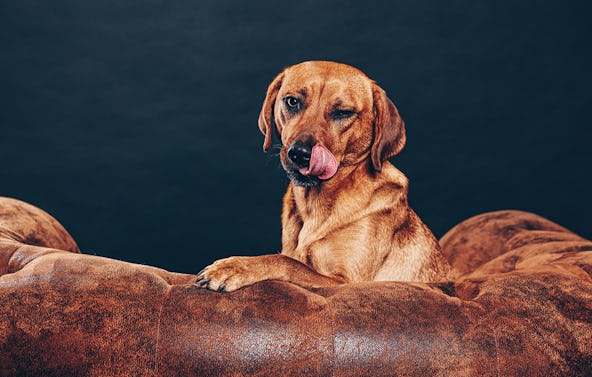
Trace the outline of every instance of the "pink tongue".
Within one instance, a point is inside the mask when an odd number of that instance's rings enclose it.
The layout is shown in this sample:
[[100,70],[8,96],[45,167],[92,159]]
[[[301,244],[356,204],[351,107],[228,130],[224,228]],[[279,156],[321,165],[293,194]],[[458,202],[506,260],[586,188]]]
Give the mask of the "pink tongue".
[[312,148],[309,166],[298,170],[303,176],[315,176],[322,180],[326,180],[334,176],[337,171],[338,164],[332,153],[326,148],[320,144],[317,144]]

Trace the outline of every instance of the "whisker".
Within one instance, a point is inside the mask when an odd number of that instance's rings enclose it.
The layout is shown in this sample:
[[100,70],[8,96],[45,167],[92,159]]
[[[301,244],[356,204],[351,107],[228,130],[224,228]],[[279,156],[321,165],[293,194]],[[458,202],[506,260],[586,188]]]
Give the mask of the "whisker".
[[282,144],[273,144],[270,149],[271,152],[268,154],[272,157],[279,157],[281,150],[283,146]]
[[280,149],[284,146],[281,144],[272,144],[271,148],[269,149],[273,150],[276,149],[278,150],[282,150]]

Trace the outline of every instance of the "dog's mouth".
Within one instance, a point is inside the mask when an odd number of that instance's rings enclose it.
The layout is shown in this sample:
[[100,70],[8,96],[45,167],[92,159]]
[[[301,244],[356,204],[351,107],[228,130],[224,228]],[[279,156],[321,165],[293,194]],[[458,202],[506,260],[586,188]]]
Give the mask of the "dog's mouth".
[[335,157],[326,147],[317,142],[311,149],[306,149],[307,153],[303,156],[300,150],[296,159],[301,164],[297,164],[289,158],[290,163],[289,166],[284,165],[289,179],[297,185],[307,187],[312,187],[320,185],[320,183],[333,177],[336,173],[339,165]]
[[297,169],[286,169],[287,176],[295,185],[303,187],[315,187],[319,186],[322,182],[318,177],[314,176],[305,176],[300,173]]
[[308,162],[308,166],[302,167],[298,170],[300,174],[307,177],[314,176],[321,180],[327,180],[333,177],[337,171],[338,167],[337,161],[332,153],[325,147],[321,144],[316,144],[312,149],[310,157]]

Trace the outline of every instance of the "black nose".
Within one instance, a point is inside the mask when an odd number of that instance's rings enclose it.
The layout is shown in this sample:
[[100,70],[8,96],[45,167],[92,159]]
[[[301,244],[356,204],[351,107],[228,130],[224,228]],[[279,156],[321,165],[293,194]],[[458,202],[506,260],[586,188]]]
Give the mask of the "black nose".
[[305,167],[309,166],[310,157],[311,157],[312,146],[310,142],[306,142],[299,140],[297,140],[289,147],[288,152],[288,156],[292,162],[293,162],[299,167]]

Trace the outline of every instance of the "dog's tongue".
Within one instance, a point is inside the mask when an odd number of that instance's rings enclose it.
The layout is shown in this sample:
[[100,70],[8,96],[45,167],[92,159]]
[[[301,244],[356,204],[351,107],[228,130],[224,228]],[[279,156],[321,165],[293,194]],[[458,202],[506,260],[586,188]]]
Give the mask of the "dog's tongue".
[[316,144],[312,149],[309,165],[308,167],[299,169],[300,173],[305,176],[315,176],[322,180],[326,180],[334,176],[337,171],[338,164],[332,153],[325,147],[320,144]]

